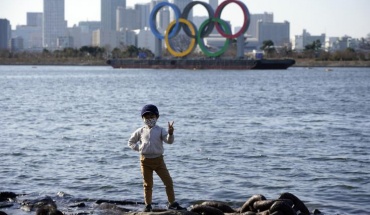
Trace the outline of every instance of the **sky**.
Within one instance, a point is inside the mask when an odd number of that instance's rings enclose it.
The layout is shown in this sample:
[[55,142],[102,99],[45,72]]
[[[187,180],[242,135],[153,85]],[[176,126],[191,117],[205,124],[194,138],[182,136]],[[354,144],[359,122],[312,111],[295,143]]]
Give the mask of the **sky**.
[[[370,0],[274,0],[240,0],[245,3],[249,10],[253,14],[262,13],[266,12],[273,13],[275,22],[282,22],[286,21],[290,22],[290,35],[292,39],[295,35],[301,35],[304,28],[312,35],[320,35],[324,33],[329,37],[338,37],[347,35],[356,38],[366,37],[370,32]],[[9,20],[14,30],[17,25],[26,25],[26,12],[42,12],[43,8],[43,0],[0,0],[0,18],[5,18]],[[65,0],[65,17],[68,22],[68,27],[72,26],[80,21],[100,21],[100,0]],[[230,3],[223,11],[221,18],[230,21],[234,27],[239,26],[243,24],[243,15],[241,9],[234,3]],[[207,15],[206,9],[199,5],[193,8],[193,14],[197,16],[203,16]],[[147,3],[151,0],[127,0],[127,6],[132,6],[138,3]]]

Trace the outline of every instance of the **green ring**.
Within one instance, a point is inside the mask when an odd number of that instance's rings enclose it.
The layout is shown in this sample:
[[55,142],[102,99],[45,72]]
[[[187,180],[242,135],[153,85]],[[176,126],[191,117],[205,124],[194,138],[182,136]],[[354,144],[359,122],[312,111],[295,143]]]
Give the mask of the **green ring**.
[[231,30],[228,24],[223,20],[219,18],[209,18],[202,23],[197,33],[197,38],[198,44],[200,48],[205,55],[209,57],[217,57],[225,53],[228,48],[231,40],[226,38],[224,45],[221,49],[215,52],[212,52],[208,51],[204,44],[204,41],[201,35],[204,29],[208,24],[210,22],[216,22],[220,24],[225,30],[226,34],[231,34]]

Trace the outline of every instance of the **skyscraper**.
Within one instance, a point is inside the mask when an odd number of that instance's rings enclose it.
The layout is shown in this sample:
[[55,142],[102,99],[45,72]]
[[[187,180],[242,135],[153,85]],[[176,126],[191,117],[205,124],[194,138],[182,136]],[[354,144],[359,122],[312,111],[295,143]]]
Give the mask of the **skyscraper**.
[[5,19],[0,19],[0,50],[9,50],[10,48],[11,30],[11,28],[9,20]]
[[65,36],[66,32],[67,24],[65,20],[65,7],[64,0],[44,0],[43,3],[43,10],[44,8],[43,17],[43,47],[49,49],[56,49],[57,47],[57,41],[58,37],[62,37]]
[[[170,0],[169,2],[174,4],[177,5],[180,10],[181,13],[186,6],[188,4],[193,1],[191,0]],[[171,22],[176,19],[173,9],[170,8],[170,22]],[[192,21],[193,19],[193,10],[191,10],[188,16],[188,20]]]
[[101,0],[101,29],[103,30],[107,30],[116,31],[117,23],[117,8],[119,7],[126,8],[126,0]]
[[39,26],[41,27],[42,25],[43,15],[42,13],[34,12],[27,12],[27,26]]
[[250,25],[247,31],[247,34],[251,36],[250,37],[254,38],[258,38],[258,23],[260,22],[273,23],[274,21],[274,17],[273,13],[268,13],[266,12],[262,14],[250,14]]
[[272,40],[275,46],[285,46],[290,43],[290,23],[286,21],[282,23],[263,22],[261,21],[259,22],[258,23],[258,40],[260,44],[261,45],[262,45],[264,41],[271,40]]
[[209,3],[211,7],[212,7],[215,12],[219,4],[219,0],[209,0]]

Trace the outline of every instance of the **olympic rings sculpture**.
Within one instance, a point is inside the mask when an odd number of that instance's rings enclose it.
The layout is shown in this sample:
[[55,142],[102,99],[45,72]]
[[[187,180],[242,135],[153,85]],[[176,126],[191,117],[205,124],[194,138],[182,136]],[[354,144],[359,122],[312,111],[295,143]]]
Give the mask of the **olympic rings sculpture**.
[[[213,8],[208,3],[199,1],[193,1],[186,5],[182,13],[178,7],[174,4],[166,2],[161,2],[154,7],[149,16],[149,25],[151,30],[155,37],[161,40],[165,40],[165,43],[170,54],[176,57],[183,57],[189,55],[195,48],[198,45],[205,55],[209,57],[217,57],[223,54],[229,46],[231,38],[232,40],[244,34],[250,26],[250,14],[248,8],[243,2],[236,0],[226,0],[219,5],[214,12]],[[242,9],[244,17],[244,21],[240,30],[234,34],[232,34],[228,23],[220,18],[224,8],[231,3],[235,3]],[[158,30],[156,26],[156,17],[158,12],[165,6],[169,7],[174,11],[175,19],[168,26],[163,36]],[[221,49],[215,52],[210,52],[206,47],[204,43],[204,38],[210,35],[214,28],[215,27],[219,34],[226,38],[224,45]],[[190,10],[196,5],[202,5],[207,11],[209,18],[202,23],[198,30],[196,27],[191,21],[187,20]],[[175,37],[180,31],[182,27],[187,36],[191,38],[189,46],[185,51],[178,52],[172,48],[169,39]]]

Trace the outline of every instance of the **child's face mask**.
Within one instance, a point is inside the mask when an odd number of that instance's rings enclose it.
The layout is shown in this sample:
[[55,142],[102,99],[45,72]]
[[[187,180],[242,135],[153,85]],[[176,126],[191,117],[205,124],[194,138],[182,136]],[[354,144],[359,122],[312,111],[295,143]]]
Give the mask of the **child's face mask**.
[[151,127],[155,126],[157,119],[158,118],[143,118],[144,123],[148,126]]

